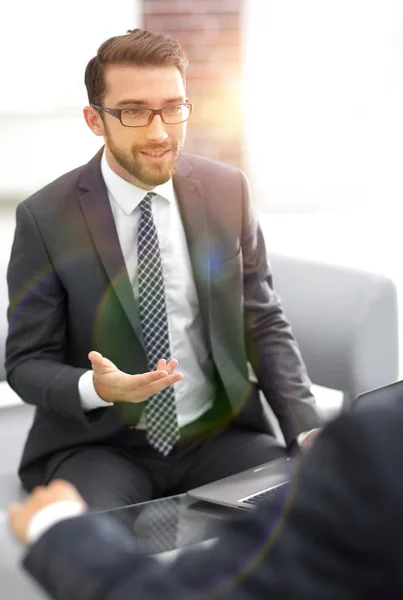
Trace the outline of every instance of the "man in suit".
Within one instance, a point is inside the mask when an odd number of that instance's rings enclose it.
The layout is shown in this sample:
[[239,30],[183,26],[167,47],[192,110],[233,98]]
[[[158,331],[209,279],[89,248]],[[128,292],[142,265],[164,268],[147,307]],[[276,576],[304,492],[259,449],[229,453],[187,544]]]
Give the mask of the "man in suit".
[[403,491],[401,468],[403,461],[403,410],[402,397],[382,405],[361,407],[344,414],[324,428],[313,446],[305,455],[290,485],[288,498],[281,512],[266,504],[254,512],[243,513],[238,521],[225,524],[217,544],[209,549],[183,553],[172,563],[164,564],[151,557],[142,556],[137,550],[133,536],[109,517],[98,515],[84,515],[63,520],[67,516],[84,512],[85,503],[70,484],[55,482],[48,488],[39,489],[22,505],[10,508],[11,525],[22,542],[32,542],[24,561],[25,568],[52,597],[58,600],[125,600],[136,597],[146,600],[198,598],[202,599],[257,600],[268,598],[275,600],[396,600],[403,597],[403,559],[401,550]]
[[[193,109],[185,93],[186,58],[178,42],[168,35],[136,30],[104,42],[86,68],[85,80],[90,104],[84,108],[85,121],[94,134],[104,138],[105,146],[90,162],[56,180],[17,206],[15,236],[8,271],[10,301],[6,364],[8,382],[24,401],[36,406],[35,418],[24,450],[19,473],[26,489],[59,478],[72,482],[91,506],[100,509],[133,503],[188,489],[283,455],[295,447],[299,434],[311,436],[319,421],[304,364],[273,287],[262,235],[251,205],[248,185],[242,171],[182,152],[187,122]],[[276,442],[258,395],[259,387],[279,420],[287,447]],[[248,361],[256,374],[257,386],[249,381]]]

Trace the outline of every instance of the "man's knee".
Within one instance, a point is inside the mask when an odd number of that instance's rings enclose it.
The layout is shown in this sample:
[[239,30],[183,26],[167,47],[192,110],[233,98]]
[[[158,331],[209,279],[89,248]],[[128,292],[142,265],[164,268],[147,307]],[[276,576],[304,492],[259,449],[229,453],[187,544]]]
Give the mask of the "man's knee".
[[92,510],[105,510],[149,500],[152,498],[152,485],[150,479],[140,467],[133,465],[124,457],[104,449],[86,449],[71,456],[55,467],[49,475],[47,483],[55,479],[63,479],[72,483]]

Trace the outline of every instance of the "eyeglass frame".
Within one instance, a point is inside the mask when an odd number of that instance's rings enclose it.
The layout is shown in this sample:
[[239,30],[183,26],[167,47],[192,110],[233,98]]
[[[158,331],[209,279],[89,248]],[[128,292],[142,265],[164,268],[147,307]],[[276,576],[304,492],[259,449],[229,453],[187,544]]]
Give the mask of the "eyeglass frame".
[[[193,102],[182,102],[177,104],[170,104],[166,105],[160,109],[154,109],[147,107],[132,107],[119,109],[117,108],[109,108],[97,105],[91,103],[90,106],[98,110],[100,110],[120,120],[121,125],[125,127],[145,127],[149,126],[156,115],[159,115],[164,124],[169,125],[174,125],[186,122],[190,117],[192,113],[193,107]],[[132,108],[138,108],[150,111],[150,117],[148,122],[144,125],[126,125],[122,122],[121,113],[126,110],[130,110]],[[184,106],[182,105],[189,107],[189,116],[185,120],[174,123],[167,123],[164,119],[162,112],[165,108],[168,108],[174,106]]]

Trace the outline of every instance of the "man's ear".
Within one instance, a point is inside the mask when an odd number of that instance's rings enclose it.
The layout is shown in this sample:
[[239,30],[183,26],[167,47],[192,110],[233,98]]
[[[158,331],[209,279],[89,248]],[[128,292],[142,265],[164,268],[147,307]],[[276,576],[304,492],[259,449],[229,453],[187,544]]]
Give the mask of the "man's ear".
[[100,114],[98,110],[91,106],[84,106],[83,112],[84,118],[88,126],[95,135],[100,136],[104,136],[105,130],[104,123]]

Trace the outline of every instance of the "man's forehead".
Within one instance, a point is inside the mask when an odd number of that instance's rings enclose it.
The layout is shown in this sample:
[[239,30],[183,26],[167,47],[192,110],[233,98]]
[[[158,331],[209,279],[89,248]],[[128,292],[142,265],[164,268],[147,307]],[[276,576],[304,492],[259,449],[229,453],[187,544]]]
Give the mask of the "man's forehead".
[[185,95],[185,87],[180,73],[177,68],[172,66],[166,67],[146,67],[115,65],[107,65],[105,72],[105,96],[116,102],[129,99],[146,100],[162,100],[167,97],[180,97]]

